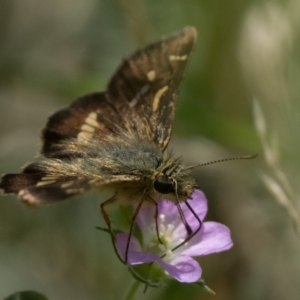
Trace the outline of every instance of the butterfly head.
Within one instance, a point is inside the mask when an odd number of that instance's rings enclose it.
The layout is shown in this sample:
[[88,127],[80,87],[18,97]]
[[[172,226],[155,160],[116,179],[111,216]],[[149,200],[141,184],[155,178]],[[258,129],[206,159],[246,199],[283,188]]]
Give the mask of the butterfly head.
[[160,165],[158,166],[153,185],[154,191],[162,196],[162,197],[172,201],[184,201],[190,198],[196,186],[195,178],[194,180],[190,175],[190,170],[185,170],[181,163],[181,159],[175,159],[171,156],[170,156],[160,162]]

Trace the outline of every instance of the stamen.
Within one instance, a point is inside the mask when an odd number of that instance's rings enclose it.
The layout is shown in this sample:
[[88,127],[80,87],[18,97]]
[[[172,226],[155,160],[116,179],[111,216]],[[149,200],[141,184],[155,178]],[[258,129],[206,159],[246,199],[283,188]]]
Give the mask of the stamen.
[[162,222],[165,222],[165,215],[164,214],[160,214],[159,217]]
[[166,250],[164,245],[162,244],[158,244],[158,248],[163,252]]
[[166,228],[165,224],[161,224],[159,225],[159,229],[160,235],[162,235],[163,236],[166,230]]
[[166,251],[166,256],[168,257],[172,256],[173,252],[172,254],[172,249],[171,251],[170,249]]
[[172,235],[172,233],[174,229],[174,225],[173,224],[169,224],[168,223],[167,228],[165,232],[165,235],[170,235],[168,236]]
[[159,224],[158,228],[160,240],[162,241],[162,244],[158,242],[157,234],[155,226],[149,226],[147,231],[150,233],[153,238],[151,241],[149,241],[148,247],[153,248],[153,247],[157,249],[160,253],[164,253],[165,255],[169,257],[173,255],[172,249],[173,249],[175,244],[176,245],[181,243],[185,240],[181,237],[180,232],[174,230],[177,228],[173,223],[167,223],[166,217],[165,214],[161,214],[158,216],[159,220]]

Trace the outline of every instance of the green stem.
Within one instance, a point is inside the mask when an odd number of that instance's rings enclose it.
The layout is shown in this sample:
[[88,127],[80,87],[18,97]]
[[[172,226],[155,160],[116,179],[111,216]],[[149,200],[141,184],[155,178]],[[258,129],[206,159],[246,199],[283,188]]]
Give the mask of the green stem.
[[125,296],[124,300],[130,300],[134,299],[134,297],[136,293],[140,286],[141,282],[136,280],[135,280],[132,285],[128,291],[126,296]]

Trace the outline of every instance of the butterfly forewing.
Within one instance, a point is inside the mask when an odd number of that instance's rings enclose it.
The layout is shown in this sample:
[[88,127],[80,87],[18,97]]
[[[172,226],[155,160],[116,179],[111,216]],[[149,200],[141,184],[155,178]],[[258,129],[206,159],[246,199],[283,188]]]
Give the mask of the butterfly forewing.
[[151,138],[161,149],[165,149],[169,141],[171,132],[171,128],[174,115],[175,103],[178,96],[179,89],[187,63],[194,47],[196,39],[196,29],[188,27],[182,31],[158,42],[151,44],[147,47],[136,52],[132,55],[125,59],[111,80],[108,86],[108,93],[110,101],[124,117],[129,118],[135,114],[147,121],[143,123],[150,127],[151,134]]
[[107,100],[106,94],[104,92],[100,93],[93,93],[84,96],[75,101],[72,105],[57,112],[50,117],[43,131],[43,143],[41,151],[46,157],[59,157],[80,155],[83,150],[77,147],[69,154],[70,148],[67,143],[62,143],[72,139],[86,140],[87,141],[91,139],[106,139],[110,136],[116,134],[120,128],[125,128],[123,124],[123,120],[121,116]]
[[68,153],[68,149],[64,149],[64,141],[74,138],[88,140],[92,138],[105,139],[119,133],[120,129],[136,134],[142,139],[151,140],[162,149],[166,147],[170,138],[172,122],[174,115],[175,104],[182,79],[189,57],[193,49],[196,38],[196,32],[194,28],[187,28],[182,31],[152,44],[145,48],[137,51],[126,59],[123,62],[109,83],[107,92],[89,94],[80,98],[68,107],[57,112],[50,117],[43,132],[43,143],[41,153],[48,157],[61,157],[71,155],[80,154],[81,149],[73,149],[72,153]]

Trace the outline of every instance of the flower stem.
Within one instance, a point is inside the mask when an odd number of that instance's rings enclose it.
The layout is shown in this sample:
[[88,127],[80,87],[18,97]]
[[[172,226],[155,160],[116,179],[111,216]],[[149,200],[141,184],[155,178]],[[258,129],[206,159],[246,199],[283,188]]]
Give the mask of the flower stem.
[[126,294],[124,300],[130,300],[134,299],[134,297],[136,293],[140,286],[141,282],[137,280],[135,280],[129,289],[127,293],[127,296]]

